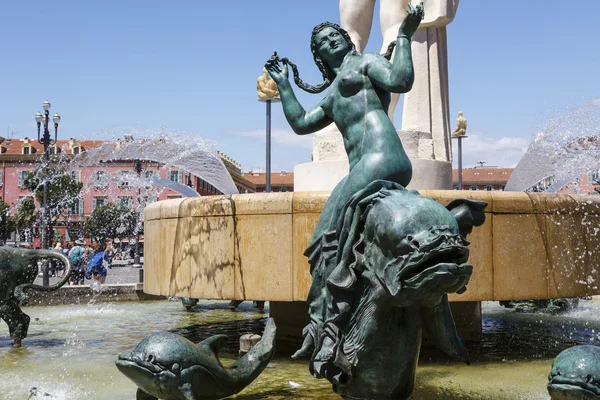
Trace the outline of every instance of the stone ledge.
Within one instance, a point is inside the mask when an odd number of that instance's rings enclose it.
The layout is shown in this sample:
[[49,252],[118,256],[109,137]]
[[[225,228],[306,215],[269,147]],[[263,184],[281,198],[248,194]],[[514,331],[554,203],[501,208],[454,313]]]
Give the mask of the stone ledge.
[[[156,215],[156,208],[169,210],[158,214],[166,218],[145,221],[146,236],[145,291],[155,295],[218,299],[297,301],[305,299],[310,285],[309,265],[303,255],[328,195],[322,192],[296,192],[292,193],[269,193],[189,198],[183,202],[170,200],[160,202],[146,213]],[[600,258],[600,235],[595,232],[600,223],[600,198],[568,195],[489,191],[422,190],[421,194],[445,205],[456,198],[468,198],[488,202],[485,225],[474,229],[469,237],[471,258],[475,269],[466,293],[449,297],[453,301],[511,300],[585,296],[600,294],[600,287],[594,282],[588,284],[588,277],[597,275],[595,269]],[[215,205],[227,201],[235,204],[236,215],[214,215]],[[200,214],[204,204],[207,215]],[[219,208],[226,214],[226,206]]]
[[96,302],[117,302],[132,301],[155,300],[164,300],[165,296],[156,296],[143,292],[143,283],[135,284],[123,284],[103,285],[100,292],[93,291],[89,285],[65,286],[53,292],[42,292],[31,290],[26,292],[29,298],[29,306],[44,306],[57,305],[86,304],[93,300]]

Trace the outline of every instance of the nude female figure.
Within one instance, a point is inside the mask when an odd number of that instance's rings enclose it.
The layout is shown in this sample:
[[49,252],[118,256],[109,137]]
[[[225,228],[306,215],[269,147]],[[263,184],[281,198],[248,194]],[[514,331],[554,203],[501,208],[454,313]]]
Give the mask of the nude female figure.
[[285,116],[295,133],[301,135],[313,133],[332,123],[336,124],[343,137],[345,149],[349,159],[350,172],[335,188],[325,206],[313,237],[313,242],[326,230],[334,230],[341,210],[348,199],[357,191],[376,179],[390,180],[405,186],[411,181],[412,167],[394,127],[386,112],[390,99],[390,92],[403,93],[409,91],[414,80],[410,39],[418,27],[423,14],[422,7],[411,8],[399,29],[396,44],[397,55],[392,63],[379,54],[370,53],[362,54],[357,52],[347,33],[336,24],[324,23],[314,28],[311,40],[313,55],[327,82],[312,88],[297,78],[302,88],[314,93],[322,91],[329,85],[330,90],[324,99],[312,110],[306,111],[298,101],[289,82],[287,64],[280,65],[278,57],[273,57],[264,65],[278,86]]
[[[358,53],[347,32],[334,23],[325,22],[314,28],[311,38],[311,48],[315,62],[323,74],[324,81],[316,86],[307,85],[299,77],[295,65],[274,55],[265,66],[278,87],[285,116],[295,133],[301,135],[315,132],[335,122],[342,135],[345,149],[349,159],[350,172],[334,189],[325,205],[309,246],[305,253],[309,258],[313,280],[308,300],[310,307],[323,311],[322,320],[316,321],[308,327],[303,347],[296,355],[306,355],[316,348],[317,353],[312,362],[330,359],[333,355],[337,321],[333,321],[323,306],[321,292],[327,276],[335,264],[335,259],[324,253],[336,239],[336,230],[344,205],[356,192],[375,180],[388,180],[405,186],[411,181],[412,167],[394,127],[387,113],[390,100],[390,92],[405,93],[411,89],[414,78],[410,39],[417,29],[423,16],[423,6],[413,7],[409,5],[408,12],[397,32],[396,45],[396,55],[391,63],[381,54]],[[330,86],[330,91],[316,107],[308,111],[299,103],[292,89],[288,76],[288,64],[292,67],[296,84],[304,90],[317,94]]]
[[[345,28],[356,46],[357,50],[362,53],[368,42],[372,25],[376,0],[340,0],[339,5],[341,26]],[[380,0],[380,24],[383,41],[380,53],[385,53],[390,43],[393,42],[408,8],[409,0]],[[393,124],[394,121],[394,113],[401,93],[392,93],[388,110],[388,114]]]

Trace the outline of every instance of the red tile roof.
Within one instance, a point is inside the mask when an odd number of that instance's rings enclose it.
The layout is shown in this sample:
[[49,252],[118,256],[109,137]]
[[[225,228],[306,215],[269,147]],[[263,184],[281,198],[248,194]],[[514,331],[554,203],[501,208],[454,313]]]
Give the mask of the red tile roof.
[[[462,170],[462,178],[463,184],[467,184],[471,183],[478,184],[506,184],[515,168],[484,168],[467,168]],[[458,169],[453,169],[452,179],[454,183],[458,182]]]
[[[5,139],[0,137],[0,145],[2,148],[2,154],[12,155],[19,154],[23,154],[22,149],[26,139]],[[101,140],[82,140],[80,141],[75,139],[73,144],[77,144],[86,149],[96,148],[109,141]],[[65,140],[58,140],[56,144],[59,149],[63,149],[62,152],[68,154],[72,154],[71,147],[71,139]],[[28,139],[29,143],[34,150],[31,154],[43,154],[43,145],[36,139]]]
[[[294,174],[291,172],[287,172],[283,171],[281,172],[277,172],[271,173],[271,185],[286,186],[293,186],[294,182]],[[247,172],[242,174],[243,178],[249,181],[258,186],[262,185],[266,185],[266,173],[260,173]]]

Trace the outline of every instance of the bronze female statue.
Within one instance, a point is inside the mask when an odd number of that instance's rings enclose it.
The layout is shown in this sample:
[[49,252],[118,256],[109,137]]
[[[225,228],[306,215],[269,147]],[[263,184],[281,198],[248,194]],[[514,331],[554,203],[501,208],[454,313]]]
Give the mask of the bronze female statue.
[[314,87],[301,81],[294,65],[290,63],[294,71],[295,81],[300,88],[312,93],[318,93],[330,87],[328,95],[312,110],[306,111],[297,100],[288,78],[287,59],[281,66],[276,55],[269,59],[265,66],[278,87],[285,116],[295,133],[301,135],[313,133],[332,123],[336,124],[343,136],[345,149],[349,158],[350,170],[348,175],[336,186],[323,210],[312,240],[313,244],[327,231],[335,229],[342,207],[353,194],[374,180],[385,179],[406,186],[410,181],[412,174],[411,164],[404,150],[395,128],[387,114],[391,92],[404,93],[411,89],[414,77],[410,40],[424,15],[422,6],[413,7],[409,5],[408,14],[399,29],[394,60],[390,62],[382,55],[371,53],[358,53],[347,32],[335,23],[326,22],[314,27],[311,38],[311,48],[315,62],[323,75],[325,81]]
[[[294,64],[275,55],[264,65],[278,86],[285,115],[295,134],[309,134],[335,122],[343,137],[350,164],[349,174],[335,187],[324,207],[306,254],[309,260],[312,281],[308,299],[311,322],[303,329],[304,343],[294,357],[311,355],[310,370],[315,377],[328,379],[333,385],[333,389],[345,399],[365,399],[394,400],[410,398],[413,392],[422,328],[428,330],[435,343],[449,355],[468,361],[468,353],[456,330],[449,307],[447,293],[463,293],[473,270],[468,263],[467,233],[485,222],[484,210],[487,203],[460,199],[451,202],[446,209],[436,202],[404,188],[411,180],[412,167],[387,112],[391,92],[404,93],[410,90],[414,79],[410,40],[423,16],[423,6],[410,7],[396,38],[385,55],[357,52],[347,32],[329,21],[314,28],[311,39],[313,57],[324,78],[322,84],[311,86],[302,81]],[[318,93],[330,87],[330,91],[316,107],[307,112],[297,101],[288,78],[288,65],[293,69],[295,84],[307,92]],[[395,45],[396,52],[393,62],[388,61]]]
[[[308,85],[300,79],[296,66],[287,59],[280,59],[276,54],[267,61],[265,67],[278,86],[285,116],[295,133],[301,135],[315,132],[334,122],[342,134],[349,161],[349,174],[336,186],[325,205],[309,246],[305,253],[311,266],[312,284],[308,299],[312,322],[305,330],[305,343],[295,356],[313,355],[313,374],[322,376],[325,372],[314,371],[325,362],[335,357],[336,339],[339,330],[346,325],[348,316],[326,301],[323,294],[327,279],[336,265],[337,228],[344,206],[353,195],[376,180],[390,181],[405,186],[411,181],[412,168],[395,128],[387,114],[391,92],[404,93],[411,89],[414,78],[410,39],[417,29],[424,14],[422,4],[415,7],[409,6],[408,14],[399,29],[396,41],[391,44],[386,55],[358,52],[346,31],[336,24],[329,22],[322,23],[314,28],[311,38],[311,48],[315,62],[325,79],[321,84],[314,86]],[[311,93],[319,93],[329,87],[330,91],[322,101],[310,111],[306,111],[296,98],[288,78],[288,64],[292,67],[296,84],[302,89]],[[394,61],[388,61],[395,44],[396,50]]]

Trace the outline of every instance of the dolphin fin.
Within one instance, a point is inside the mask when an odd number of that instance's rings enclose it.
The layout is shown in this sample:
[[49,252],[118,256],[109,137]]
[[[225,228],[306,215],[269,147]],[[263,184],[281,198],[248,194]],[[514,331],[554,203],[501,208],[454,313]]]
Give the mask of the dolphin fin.
[[219,334],[221,335],[216,335],[212,336],[197,344],[198,347],[206,350],[213,354],[217,359],[218,357],[219,351],[222,344],[228,340],[228,336],[223,334]]
[[448,355],[461,360],[469,366],[470,360],[467,349],[457,332],[456,328],[449,305],[447,294],[444,294],[440,303],[434,307],[420,307],[422,323],[424,327],[437,347]]
[[261,372],[265,369],[271,360],[275,352],[275,343],[276,327],[273,319],[269,318],[260,341],[245,355],[230,366],[229,370],[234,380],[237,384],[242,384],[246,386],[259,376]]

